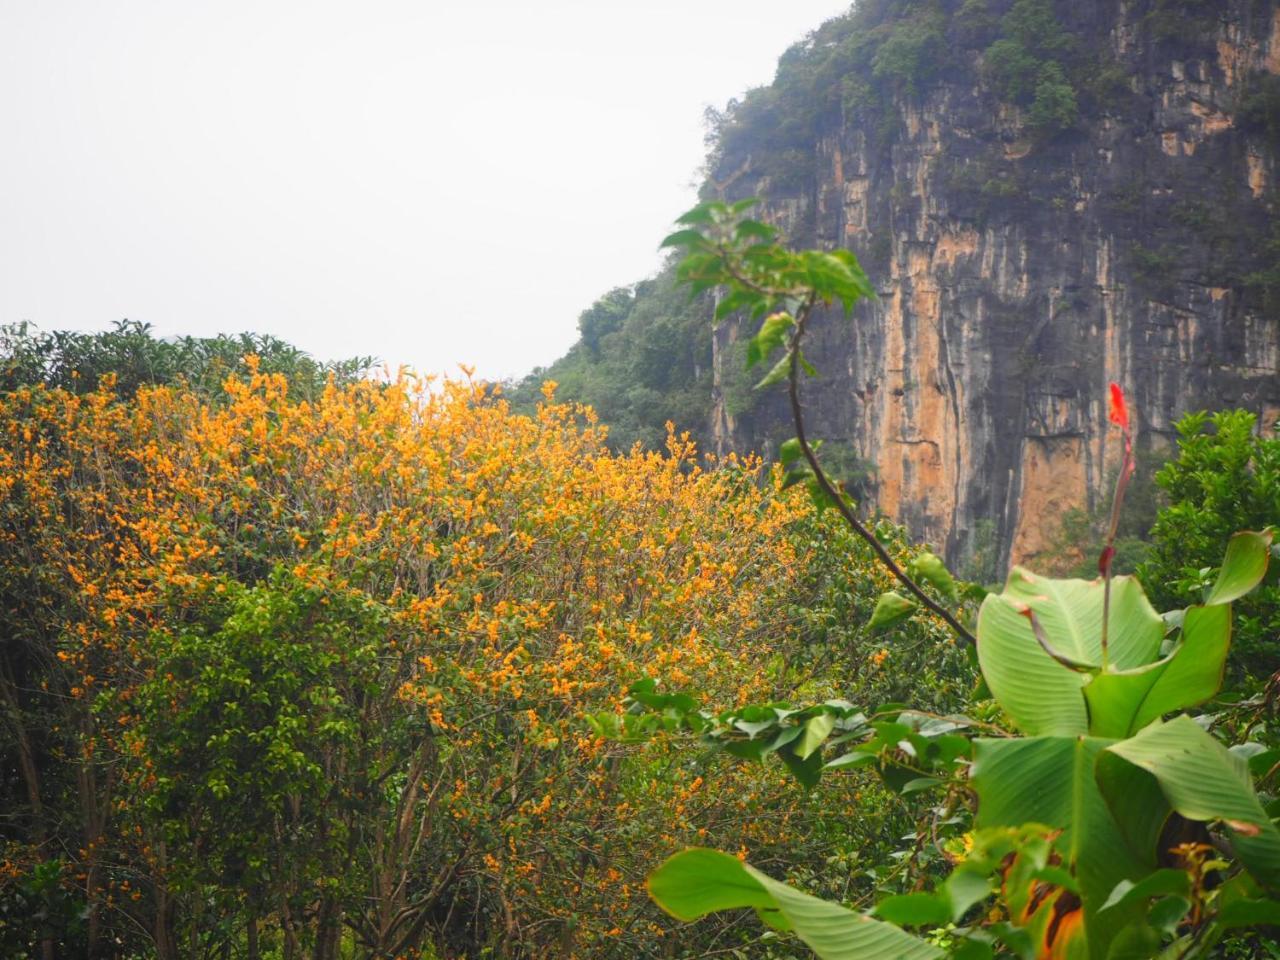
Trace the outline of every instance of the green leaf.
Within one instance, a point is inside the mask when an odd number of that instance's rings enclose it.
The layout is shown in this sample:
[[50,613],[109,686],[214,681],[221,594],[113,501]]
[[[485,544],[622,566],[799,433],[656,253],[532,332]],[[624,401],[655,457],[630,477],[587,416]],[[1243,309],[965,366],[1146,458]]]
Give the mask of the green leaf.
[[992,960],[994,953],[990,944],[972,939],[964,939],[959,941],[952,947],[951,960]]
[[695,848],[674,855],[650,875],[648,883],[649,894],[660,907],[679,920],[690,921],[717,911],[752,907],[763,920],[775,929],[792,931],[823,960],[939,960],[946,954],[940,949],[893,926],[811,896],[779,882],[730,855],[709,849]]
[[1190,877],[1185,871],[1173,869],[1161,869],[1137,882],[1122,879],[1113,890],[1101,909],[1105,911],[1114,908],[1122,908],[1136,904],[1155,896],[1170,895],[1187,896],[1190,891]]
[[989,872],[971,868],[964,864],[960,864],[947,879],[944,884],[950,902],[952,914],[950,920],[957,923],[974,905],[983,901],[992,893],[992,883]]
[[1101,672],[1083,689],[1090,713],[1091,731],[1100,736],[1126,737],[1166,714],[1202,703],[1216,694],[1221,685],[1230,643],[1230,608],[1225,605],[1191,607],[1185,612],[1180,643],[1165,659],[1133,670]]
[[761,299],[754,291],[740,288],[732,290],[717,303],[714,313],[714,318],[717,323],[736,311],[745,307],[755,307]]
[[779,360],[766,376],[755,385],[754,389],[762,389],[786,380],[789,374],[790,355],[788,352]]
[[1246,760],[1234,755],[1189,717],[1183,714],[1169,721],[1152,724],[1135,736],[1109,746],[1098,768],[1098,783],[1110,802],[1120,805],[1139,779],[1154,779],[1170,806],[1185,818],[1200,821],[1221,821],[1230,831],[1237,856],[1257,881],[1271,888],[1280,887],[1280,832],[1267,816],[1252,787]]
[[929,551],[924,551],[912,560],[911,565],[913,570],[918,577],[925,580],[946,597],[952,600],[957,599],[957,587],[953,577],[940,557]]
[[807,758],[817,750],[836,726],[836,717],[830,713],[820,713],[806,720],[803,729],[803,733],[794,746],[793,750],[797,757],[803,760]]
[[747,368],[749,369],[766,359],[778,348],[783,345],[786,333],[795,325],[794,317],[785,312],[777,312],[768,316],[763,322],[759,331],[748,343],[747,356]]
[[779,452],[780,461],[784,466],[788,466],[802,456],[802,449],[798,438],[792,438],[785,441],[780,445]]
[[939,926],[950,922],[952,918],[951,906],[948,898],[937,894],[920,892],[893,896],[888,897],[876,904],[873,912],[879,917],[894,924],[910,926]]
[[[1038,625],[1055,650],[1073,662],[1101,667],[1102,582],[1043,578],[1015,566],[1001,595],[989,595],[979,610],[977,652],[983,676],[996,700],[1024,733],[1074,735],[1089,732],[1089,718],[1083,691],[1091,676],[1064,667],[1039,644],[1026,611],[1034,613]],[[1109,660],[1118,670],[1144,666],[1156,658],[1164,632],[1163,622],[1152,608],[1135,579],[1123,575],[1112,579],[1109,625]]]
[[777,755],[788,768],[791,773],[806,790],[811,789],[820,781],[823,769],[821,753],[817,751],[803,757],[799,756],[791,750],[785,748],[777,751]]
[[1224,905],[1218,917],[1218,923],[1225,929],[1231,929],[1267,925],[1280,925],[1280,903],[1272,899],[1238,899]]
[[1152,926],[1168,935],[1174,935],[1178,925],[1190,910],[1191,904],[1187,899],[1175,896],[1162,899],[1153,904],[1148,914],[1148,921]]
[[1262,580],[1266,573],[1273,534],[1270,529],[1260,532],[1242,531],[1233,535],[1229,541],[1223,563],[1217,579],[1205,600],[1206,605],[1229,603],[1247,594]]
[[699,231],[695,229],[684,229],[672,233],[665,237],[660,245],[660,249],[672,247],[698,247],[707,243],[705,236]]
[[723,203],[711,202],[696,206],[677,218],[676,224],[691,226],[709,225],[715,222],[717,218],[717,214],[722,215],[727,209]]
[[771,226],[755,220],[746,219],[739,222],[735,228],[735,236],[741,240],[753,240],[769,243],[777,239],[777,230]]
[[828,770],[851,768],[864,766],[875,762],[877,758],[876,753],[856,751],[856,750],[845,754],[827,763],[824,768]]
[[877,630],[889,626],[904,619],[912,613],[916,605],[913,601],[893,591],[887,591],[879,597],[868,625],[869,630]]

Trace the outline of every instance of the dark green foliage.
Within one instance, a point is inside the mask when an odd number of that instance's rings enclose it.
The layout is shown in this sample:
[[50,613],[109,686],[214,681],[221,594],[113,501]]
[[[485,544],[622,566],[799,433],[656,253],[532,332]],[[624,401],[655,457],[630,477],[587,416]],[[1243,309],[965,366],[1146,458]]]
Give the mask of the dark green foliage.
[[41,944],[47,944],[56,956],[84,955],[87,908],[83,898],[74,891],[68,865],[58,857],[28,867],[15,875],[4,876],[0,884],[0,955],[16,958],[41,956]]
[[119,393],[131,397],[141,385],[172,383],[181,380],[198,389],[216,393],[225,377],[243,368],[243,358],[249,353],[258,356],[262,373],[284,373],[295,396],[313,396],[323,389],[331,374],[341,383],[352,381],[375,363],[371,356],[330,363],[319,362],[294,346],[271,336],[246,333],[205,338],[186,336],[170,339],[156,338],[149,325],[122,319],[106,332],[86,333],[71,331],[42,332],[25,322],[0,327],[0,390],[11,390],[40,383],[79,394],[95,390],[103,374],[115,375]]
[[872,73],[874,77],[888,81],[895,90],[914,97],[935,79],[943,66],[946,51],[945,20],[935,9],[901,21],[893,26],[872,59]]
[[1022,105],[1028,109],[1028,121],[1034,133],[1041,136],[1050,136],[1073,127],[1078,119],[1076,89],[1068,73],[1080,65],[1075,40],[1057,19],[1049,0],[1017,0],[1000,22],[1001,37],[989,46],[984,53],[984,68],[990,82],[1002,99]]
[[1280,144],[1280,76],[1265,72],[1251,74],[1247,79],[1236,116],[1237,122],[1245,129],[1264,136],[1271,145]]
[[1078,115],[1075,91],[1060,65],[1050,61],[1041,67],[1038,74],[1033,98],[1028,114],[1028,121],[1035,132],[1048,134],[1067,129],[1075,125]]
[[594,357],[599,355],[600,343],[604,337],[619,330],[635,303],[633,291],[626,288],[615,288],[597,301],[579,316],[578,325],[582,343]]
[[1149,0],[1147,12],[1141,20],[1152,39],[1160,43],[1174,44],[1184,49],[1189,48],[1193,51],[1207,51],[1212,49],[1214,36],[1218,22],[1219,4],[1202,0]]
[[[1160,511],[1151,532],[1151,555],[1137,571],[1158,606],[1169,608],[1199,601],[1205,582],[1212,583],[1212,568],[1221,561],[1222,544],[1233,531],[1280,525],[1280,437],[1258,435],[1255,415],[1237,409],[1214,414],[1194,413],[1178,422],[1178,457],[1160,470],[1155,479],[1169,504]],[[1238,670],[1262,678],[1280,668],[1280,589],[1273,573],[1265,585],[1239,603],[1233,662]]]
[[952,19],[959,39],[965,47],[979,47],[990,43],[998,36],[999,26],[999,19],[993,11],[991,0],[964,0]]
[[154,679],[141,687],[136,707],[156,786],[146,799],[144,817],[161,826],[176,855],[175,876],[179,882],[251,898],[250,911],[266,910],[296,896],[295,911],[305,911],[323,877],[341,876],[349,838],[343,810],[360,798],[341,795],[331,780],[335,770],[351,770],[360,762],[360,705],[372,697],[384,630],[375,605],[352,604],[345,596],[305,586],[278,570],[267,583],[247,589],[231,581],[222,604],[211,605],[209,625],[194,625],[175,636],[160,655]]
[[731,101],[725,111],[709,113],[710,168],[730,171],[750,156],[754,173],[771,177],[773,190],[794,193],[812,184],[814,143],[821,129],[837,124],[842,116],[859,118],[881,147],[891,142],[897,114],[894,96],[917,96],[935,82],[950,62],[951,44],[947,36],[948,19],[939,0],[869,1],[856,4],[850,12],[825,23],[780,58],[772,85],[751,90],[740,100]]
[[989,80],[1002,98],[1012,100],[1027,100],[1034,94],[1034,85],[1040,63],[1022,45],[1011,39],[1005,38],[996,41],[985,51],[984,64]]
[[710,305],[705,297],[692,302],[686,292],[674,288],[669,269],[639,284],[633,290],[617,289],[607,294],[581,315],[582,341],[549,368],[538,369],[512,388],[510,398],[519,409],[532,410],[541,399],[541,385],[547,380],[558,382],[558,399],[590,404],[610,428],[610,444],[620,450],[639,442],[654,449],[663,448],[668,421],[699,436],[705,432],[709,414],[712,384]]

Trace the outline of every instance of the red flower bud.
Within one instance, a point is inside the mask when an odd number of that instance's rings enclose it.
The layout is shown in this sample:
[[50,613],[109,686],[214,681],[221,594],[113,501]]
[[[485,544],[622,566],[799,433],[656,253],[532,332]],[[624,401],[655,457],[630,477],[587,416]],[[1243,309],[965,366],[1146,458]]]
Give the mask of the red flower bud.
[[1111,422],[1126,430],[1129,428],[1129,417],[1123,390],[1117,383],[1113,382],[1110,385],[1109,406],[1108,417]]
[[1098,563],[1098,570],[1100,575],[1104,577],[1108,576],[1112,561],[1115,555],[1115,551],[1113,546],[1107,545],[1100,555]]

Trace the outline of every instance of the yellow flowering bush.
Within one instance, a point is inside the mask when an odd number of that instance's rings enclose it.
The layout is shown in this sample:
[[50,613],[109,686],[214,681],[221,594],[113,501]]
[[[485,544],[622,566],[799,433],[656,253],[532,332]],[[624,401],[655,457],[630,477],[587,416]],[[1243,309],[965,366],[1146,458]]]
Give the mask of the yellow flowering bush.
[[[180,386],[141,387],[131,399],[116,395],[110,378],[81,396],[37,385],[0,394],[0,623],[7,638],[0,684],[6,716],[6,805],[20,811],[3,829],[10,864],[64,862],[63,881],[86,905],[83,939],[132,943],[166,958],[219,947],[329,958],[351,949],[362,955],[641,956],[660,948],[668,925],[643,896],[643,876],[659,856],[710,835],[767,861],[771,850],[851,848],[873,842],[885,826],[875,816],[848,818],[853,802],[814,804],[770,767],[716,766],[714,785],[689,771],[687,753],[661,735],[636,743],[604,739],[585,716],[622,710],[621,692],[645,677],[729,708],[831,684],[833,658],[852,683],[881,643],[815,652],[830,632],[856,639],[881,577],[851,542],[833,552],[808,499],[779,487],[754,458],[703,467],[689,438],[671,431],[666,452],[610,453],[590,409],[554,401],[552,384],[536,417],[515,416],[496,390],[467,380],[436,383],[411,376],[330,386],[311,401],[292,397],[284,376],[260,372],[252,356],[212,397]],[[927,627],[918,631],[920,651],[941,642]]]

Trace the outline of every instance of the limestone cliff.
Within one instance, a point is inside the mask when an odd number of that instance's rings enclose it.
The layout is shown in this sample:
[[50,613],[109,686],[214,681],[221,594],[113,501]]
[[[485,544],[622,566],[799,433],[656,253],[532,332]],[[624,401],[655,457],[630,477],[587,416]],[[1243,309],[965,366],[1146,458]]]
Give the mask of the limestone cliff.
[[[1254,409],[1269,427],[1280,417],[1280,232],[1274,230],[1280,114],[1280,11],[1275,0],[921,0],[866,0],[784,56],[775,85],[756,92],[723,114],[707,194],[732,199],[757,194],[797,246],[850,247],[879,287],[879,300],[848,321],[822,317],[810,353],[823,375],[804,391],[814,430],[849,460],[872,465],[866,481],[879,508],[957,560],[985,548],[999,566],[1035,557],[1066,509],[1098,500],[1119,452],[1105,428],[1105,386],[1114,379],[1127,387],[1146,447],[1167,444],[1174,420],[1191,408],[1233,406]],[[731,320],[716,330],[711,436],[718,449],[768,449],[791,433],[782,396],[734,402],[742,330]]]

